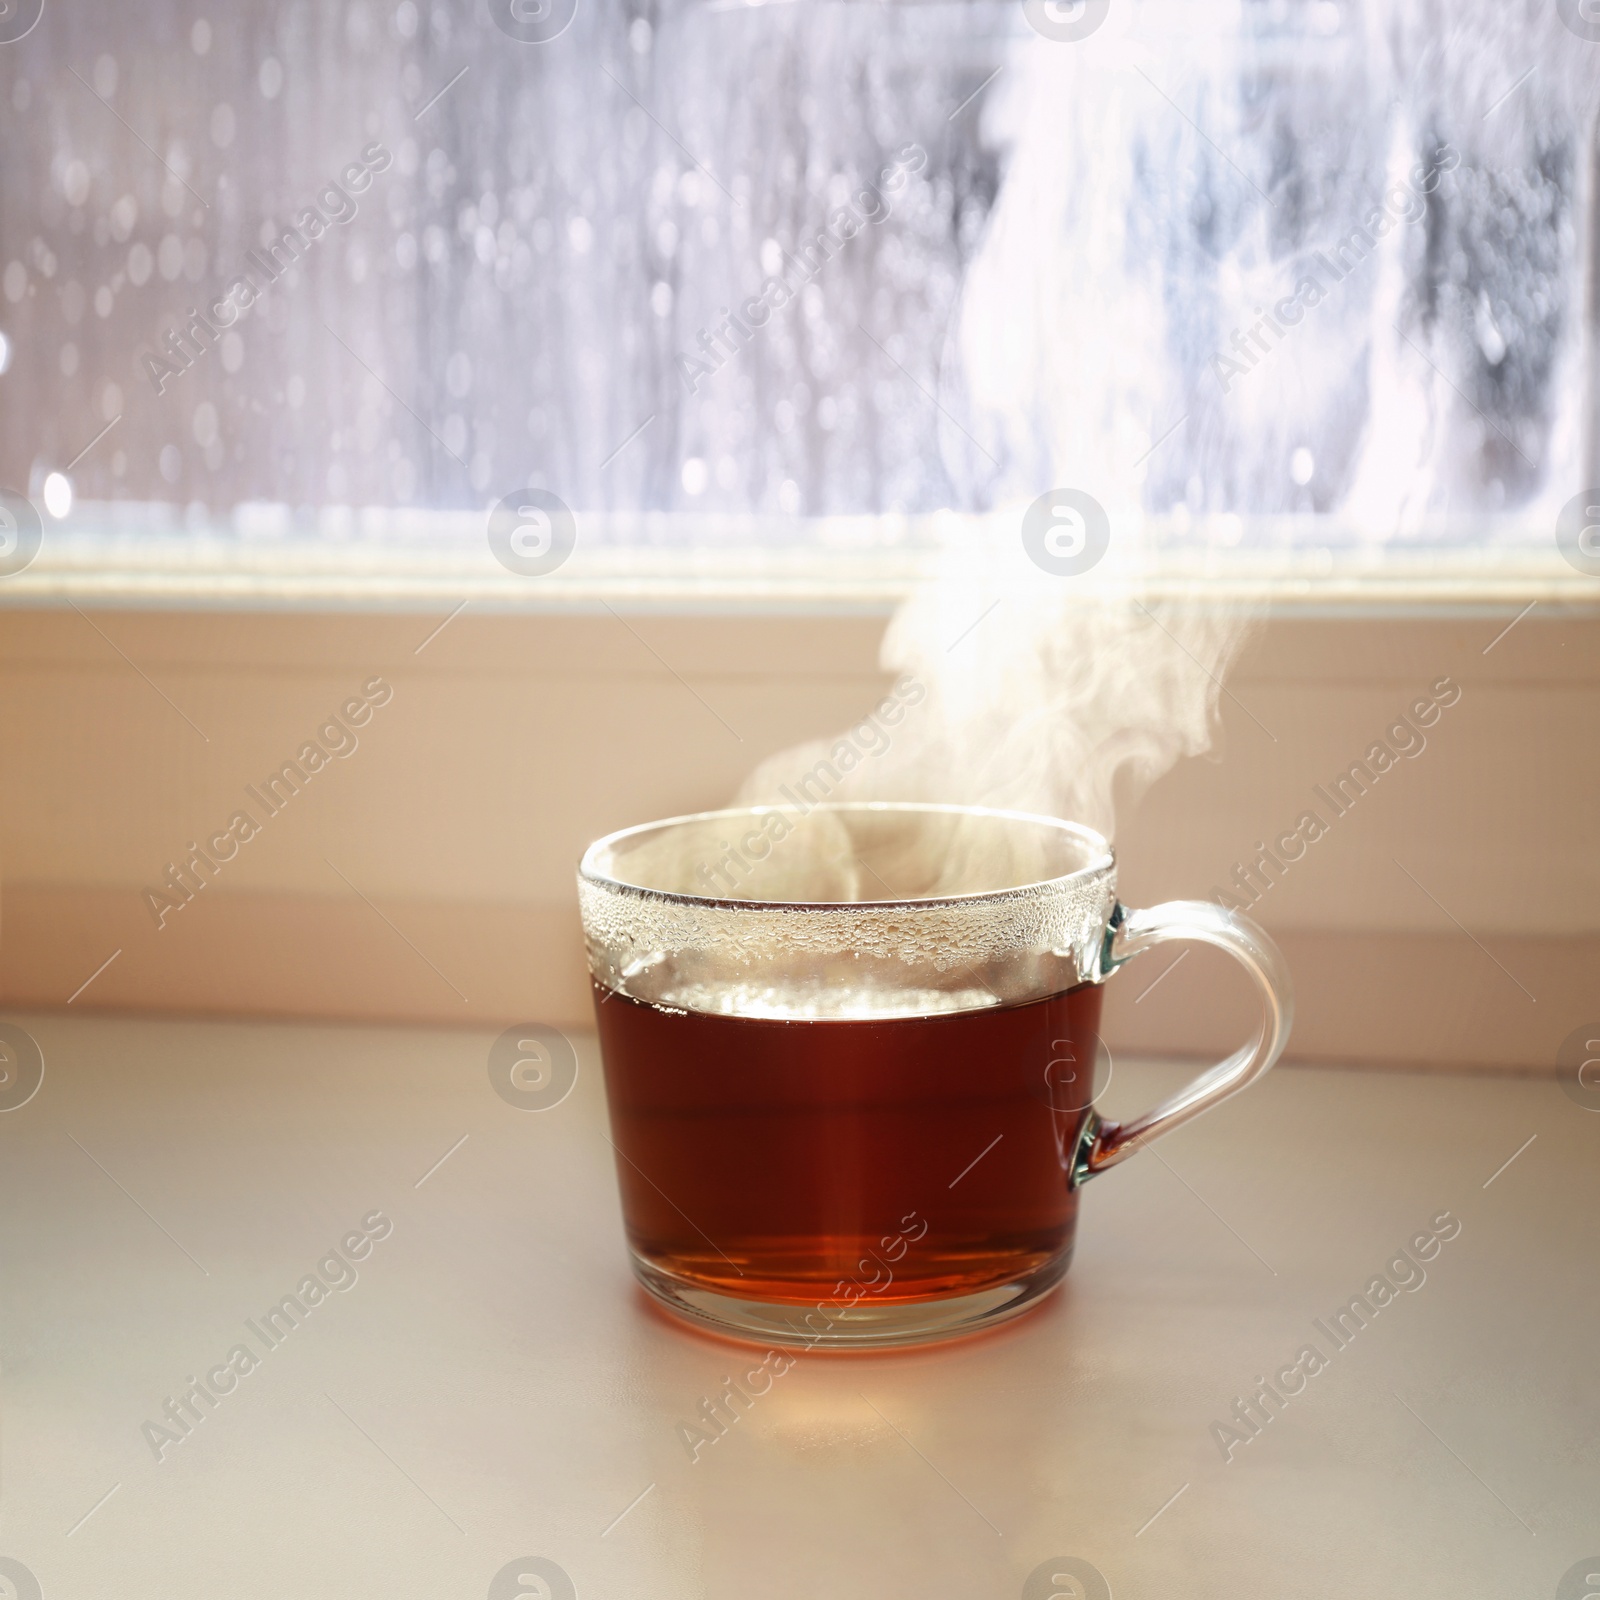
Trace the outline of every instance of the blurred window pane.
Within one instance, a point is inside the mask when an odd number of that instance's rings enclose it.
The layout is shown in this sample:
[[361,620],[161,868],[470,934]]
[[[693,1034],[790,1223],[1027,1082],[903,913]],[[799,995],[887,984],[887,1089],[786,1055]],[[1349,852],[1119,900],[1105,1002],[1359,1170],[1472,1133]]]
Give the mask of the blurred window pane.
[[1315,523],[1469,544],[1521,538],[1594,475],[1582,324],[1600,51],[1578,8],[1461,0],[1442,30],[1432,0],[1144,0],[1144,4],[818,3],[349,0],[115,6],[51,4],[26,36],[0,45],[0,480],[66,523],[154,535],[481,544],[485,508],[525,486],[556,494],[617,543],[894,543],[909,517],[1019,503],[1066,482],[1182,524],[1224,513],[1308,541]]

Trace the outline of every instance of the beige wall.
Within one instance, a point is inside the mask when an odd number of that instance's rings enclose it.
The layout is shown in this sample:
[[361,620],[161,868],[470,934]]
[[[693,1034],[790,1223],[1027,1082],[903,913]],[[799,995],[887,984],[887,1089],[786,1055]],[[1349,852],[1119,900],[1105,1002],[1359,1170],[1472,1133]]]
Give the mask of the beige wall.
[[[878,616],[461,615],[421,651],[438,615],[6,610],[0,617],[0,1004],[59,1008],[113,951],[121,951],[73,1006],[476,1021],[582,1021],[587,1009],[570,873],[583,843],[614,826],[724,801],[757,758],[855,719],[881,694]],[[1464,691],[1429,734],[1429,749],[1384,778],[1263,900],[1257,912],[1289,952],[1302,1000],[1293,1052],[1301,1057],[1543,1067],[1567,1033],[1600,1012],[1600,620],[1540,610],[1483,654],[1510,616],[1275,619],[1256,641],[1229,686],[1278,742],[1228,699],[1218,756],[1174,770],[1120,827],[1123,897],[1131,903],[1208,893],[1259,840],[1290,829],[1320,783],[1355,761],[1413,696],[1447,673]],[[140,897],[189,844],[224,827],[252,784],[293,756],[323,718],[376,674],[395,691],[360,732],[361,748],[314,778],[190,905],[156,929]],[[1112,985],[1111,1044],[1200,1054],[1227,1046],[1244,1023],[1239,987],[1219,959],[1199,952],[1135,1005],[1168,958],[1150,955]]]

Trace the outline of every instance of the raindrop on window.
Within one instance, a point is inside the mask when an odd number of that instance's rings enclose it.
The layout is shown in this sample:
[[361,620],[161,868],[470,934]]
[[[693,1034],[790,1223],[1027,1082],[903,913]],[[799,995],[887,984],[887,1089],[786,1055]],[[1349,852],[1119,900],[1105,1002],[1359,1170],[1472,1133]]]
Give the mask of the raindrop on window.
[[102,54],[96,60],[93,67],[93,84],[96,93],[104,99],[111,99],[116,91],[118,80],[118,67],[115,58],[108,54]]
[[1479,295],[1475,316],[1475,331],[1478,343],[1486,361],[1493,367],[1499,366],[1506,357],[1508,346],[1494,315],[1492,305],[1487,290],[1482,290]]
[[190,41],[193,52],[198,56],[205,56],[209,51],[212,39],[211,25],[206,19],[202,18],[195,21],[190,31]]
[[75,159],[68,162],[62,174],[62,188],[69,205],[76,207],[82,206],[88,198],[90,190],[90,175],[88,167],[82,160]]
[[681,480],[684,491],[691,496],[698,496],[704,492],[708,483],[708,471],[705,459],[698,457],[689,457],[683,464],[681,471]]
[[61,472],[51,472],[44,480],[42,495],[45,509],[49,515],[58,520],[64,519],[70,512],[73,504],[73,490],[69,479]]
[[125,194],[112,205],[109,212],[108,219],[112,238],[119,243],[123,243],[130,237],[138,216],[138,204],[133,194]]
[[277,58],[269,56],[262,61],[258,74],[258,84],[262,96],[269,101],[275,99],[282,89],[284,77],[283,69]]
[[219,149],[226,149],[232,144],[236,131],[236,118],[232,106],[226,102],[222,102],[212,109],[209,124],[210,138]]
[[361,0],[352,0],[346,15],[346,36],[351,49],[357,53],[365,53],[373,47],[375,30],[369,7]]
[[1293,481],[1298,485],[1304,487],[1310,483],[1315,473],[1315,462],[1313,454],[1308,448],[1302,446],[1296,448],[1291,455],[1290,474]]

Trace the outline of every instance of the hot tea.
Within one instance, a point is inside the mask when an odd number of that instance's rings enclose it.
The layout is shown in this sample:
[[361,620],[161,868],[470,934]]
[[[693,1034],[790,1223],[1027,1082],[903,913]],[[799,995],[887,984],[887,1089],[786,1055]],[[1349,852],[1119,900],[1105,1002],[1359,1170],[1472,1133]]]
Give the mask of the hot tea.
[[[830,1307],[967,1294],[1065,1269],[1077,1199],[1071,1176],[1091,1089],[1102,989],[1089,983],[1028,1003],[869,1017],[786,1017],[705,1013],[631,999],[596,984],[596,1005],[626,1225],[635,1256],[681,1284],[743,1299]],[[961,995],[928,995],[949,1007]]]
[[[758,807],[703,813],[622,830],[589,846],[578,883],[632,1267],[643,1288],[681,1317],[761,1343],[877,1348],[971,1333],[1028,1310],[1061,1280],[1072,1254],[1080,1186],[1253,1081],[1276,1061],[1289,1031],[1291,1000],[1280,954],[1257,926],[1212,904],[1183,901],[1131,912],[1115,898],[1115,860],[1105,837],[1075,822],[986,808],[895,801]],[[1257,1037],[1158,1106],[1126,1122],[1103,1120],[1092,1107],[1103,983],[1143,951],[1181,937],[1222,947],[1247,968],[1263,1004]]]

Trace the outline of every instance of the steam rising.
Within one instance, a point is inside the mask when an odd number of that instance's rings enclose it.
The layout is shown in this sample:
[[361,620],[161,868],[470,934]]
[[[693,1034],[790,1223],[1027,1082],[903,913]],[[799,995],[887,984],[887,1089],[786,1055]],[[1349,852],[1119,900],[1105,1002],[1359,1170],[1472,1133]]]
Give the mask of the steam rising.
[[[945,387],[965,394],[971,442],[947,430],[945,452],[967,469],[980,503],[994,506],[1064,484],[1189,517],[1333,513],[1340,525],[1315,537],[1371,541],[1461,535],[1460,516],[1523,510],[1546,538],[1552,514],[1578,486],[1582,437],[1584,224],[1593,239],[1592,140],[1600,98],[1594,45],[1574,37],[1555,3],[1319,0],[1264,6],[1146,0],[1113,8],[1107,25],[1077,46],[1019,50],[999,84],[984,127],[1009,156],[985,241],[969,272]],[[1323,280],[1316,307],[1273,331],[1260,319],[1310,275]],[[1361,227],[1372,233],[1331,276],[1321,266]],[[1248,367],[1218,375],[1218,355]]]
[[[1007,150],[1005,178],[946,348],[943,453],[963,500],[937,581],[904,603],[883,641],[882,664],[927,689],[885,750],[853,763],[835,738],[769,760],[744,785],[743,800],[775,802],[806,772],[830,781],[830,798],[958,801],[1044,812],[1113,832],[1116,814],[1180,759],[1209,750],[1224,679],[1252,625],[1246,610],[1213,604],[1214,589],[1151,585],[1158,524],[1200,573],[1211,541],[1307,539],[1265,518],[1318,513],[1319,543],[1459,538],[1462,515],[1521,508],[1541,525],[1577,484],[1581,451],[1581,199],[1600,87],[1592,46],[1575,40],[1553,4],[1317,3],[1256,7],[1144,0],[1077,45],[1023,45],[986,108],[986,135]],[[1066,579],[1039,571],[1022,552],[1021,520],[1033,499],[1052,487],[1091,494],[1110,516],[1111,549],[1092,571]],[[1251,344],[1265,310],[1294,295],[1283,326]],[[1366,239],[1326,268],[1356,228]],[[1320,272],[1326,292],[1300,287]]]
[[[1181,757],[1205,754],[1213,739],[1222,680],[1248,633],[1250,620],[1243,609],[1151,592],[1136,572],[1061,579],[1035,570],[1020,547],[1020,507],[964,523],[960,542],[947,551],[941,576],[905,601],[889,627],[880,657],[885,668],[927,692],[879,742],[845,734],[792,749],[762,764],[741,790],[741,803],[793,804],[793,797],[863,800],[936,800],[1023,810],[1082,822],[1112,837],[1117,803],[1131,804]],[[1114,545],[1102,567],[1132,564]],[[857,732],[882,722],[875,713]]]
[[[764,762],[740,792],[745,803],[782,803],[801,774],[820,773],[833,799],[945,801],[1021,810],[1082,822],[1112,837],[1117,803],[1131,804],[1181,757],[1205,754],[1213,740],[1222,681],[1249,633],[1247,611],[1149,581],[1154,534],[1143,505],[1152,472],[1151,418],[1182,411],[1168,391],[1167,329],[1160,256],[1140,258],[1136,237],[1138,134],[1121,93],[1084,92],[1094,60],[1071,49],[1023,51],[1016,97],[1001,119],[1016,146],[989,233],[965,286],[947,388],[963,395],[970,428],[954,425],[943,441],[955,475],[965,476],[972,501],[998,508],[952,519],[937,577],[902,605],[884,639],[881,665],[927,691],[881,752],[850,766],[838,739],[819,741]],[[1087,492],[1109,513],[1110,549],[1093,570],[1068,578],[1044,572],[1025,553],[1020,530],[1030,502],[1051,486]]]
[[[1155,600],[1133,581],[1116,590],[1074,591],[1075,579],[1020,579],[1007,586],[946,580],[909,601],[895,619],[884,644],[885,665],[919,675],[930,687],[928,712],[886,756],[884,782],[940,790],[939,798],[1063,816],[1113,836],[1116,798],[1131,804],[1181,757],[1203,754],[1211,745],[1221,681],[1246,633],[1238,611]],[[1005,518],[985,531],[1005,540]]]

